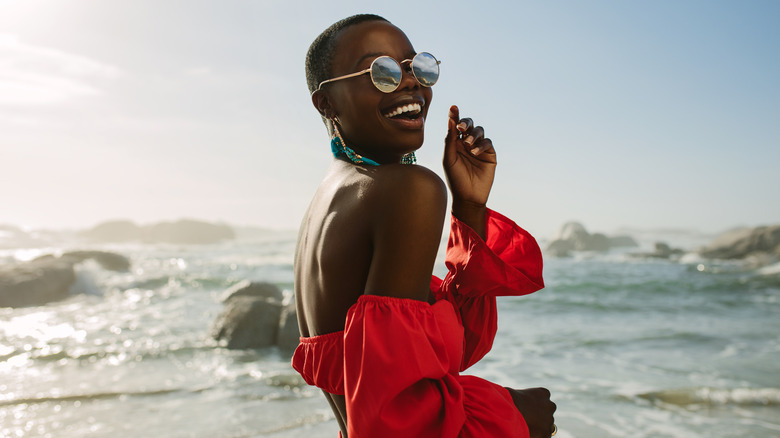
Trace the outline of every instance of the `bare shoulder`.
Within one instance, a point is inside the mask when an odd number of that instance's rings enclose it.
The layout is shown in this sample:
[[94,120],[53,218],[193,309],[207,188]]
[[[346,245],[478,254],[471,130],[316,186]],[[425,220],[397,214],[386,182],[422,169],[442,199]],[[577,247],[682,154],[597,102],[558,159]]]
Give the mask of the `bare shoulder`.
[[373,178],[373,183],[367,197],[378,204],[378,210],[402,208],[402,209],[418,207],[422,205],[427,206],[426,210],[439,207],[446,208],[447,196],[446,185],[438,175],[426,167],[415,165],[387,165],[377,168]]
[[364,293],[428,301],[431,275],[442,232],[447,204],[446,186],[435,173],[421,166],[407,166],[397,165],[380,169],[375,175],[375,181],[370,194],[373,220],[371,225],[372,239],[372,252],[371,265]]

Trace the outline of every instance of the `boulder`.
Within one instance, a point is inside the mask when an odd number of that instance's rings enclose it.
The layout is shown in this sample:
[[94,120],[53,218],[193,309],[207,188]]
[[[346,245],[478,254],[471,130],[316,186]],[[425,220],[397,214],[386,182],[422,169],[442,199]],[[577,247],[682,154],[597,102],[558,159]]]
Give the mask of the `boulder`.
[[664,242],[656,242],[654,246],[654,252],[650,255],[657,258],[669,258],[673,256],[681,255],[685,252],[682,249],[669,247],[671,246]]
[[293,302],[283,308],[280,318],[280,324],[276,342],[279,347],[285,349],[294,349],[299,343],[300,334],[295,303]]
[[281,303],[284,299],[284,295],[280,288],[272,283],[262,282],[252,282],[247,279],[236,284],[224,292],[221,297],[221,302],[226,302],[235,297],[240,297],[242,296],[269,299]]
[[588,251],[597,251],[601,252],[610,250],[610,245],[609,238],[605,235],[601,233],[594,233],[587,237],[581,244],[582,247],[577,249]]
[[49,256],[50,257],[41,257],[32,261],[0,269],[0,307],[22,307],[42,305],[51,302],[61,300],[69,296],[71,286],[76,282],[76,277],[72,262]]
[[[601,233],[589,233],[582,224],[575,222],[569,222],[563,225],[555,239],[547,246],[546,251],[548,254],[559,257],[568,256],[571,251],[597,251],[601,252],[609,250],[612,246],[624,246],[628,242],[625,235],[614,241],[620,245],[613,244],[613,239]],[[637,243],[632,240],[634,245]]]
[[665,242],[656,242],[654,245],[654,251],[649,253],[634,253],[629,255],[634,257],[649,258],[655,258],[668,259],[674,256],[679,256],[685,253],[683,250],[678,248],[673,248]]
[[628,247],[638,247],[639,245],[637,241],[632,237],[628,235],[620,235],[616,236],[609,236],[609,245],[611,248]]
[[227,301],[224,309],[217,319],[212,329],[212,337],[219,341],[226,341],[226,347],[231,349],[262,348],[276,345],[282,309],[282,304],[274,300],[249,296],[235,296]]
[[780,257],[780,225],[762,226],[751,228],[742,228],[729,231],[718,236],[713,241],[700,251],[700,255],[705,258],[726,259],[743,259],[752,256],[758,256],[762,254],[770,254],[776,257]]
[[284,294],[275,284],[263,282],[251,282],[246,280],[236,284],[224,292],[221,297],[225,307],[212,326],[211,334],[214,339],[224,342],[226,347],[231,349],[258,348],[277,346],[284,349],[294,349],[298,344],[300,335],[295,304],[293,300],[285,299]]
[[574,249],[574,243],[570,241],[566,240],[554,240],[546,247],[545,252],[549,255],[556,257],[569,257]]
[[560,240],[574,242],[585,239],[589,236],[589,234],[583,225],[577,222],[566,222],[561,228],[555,240]]
[[76,282],[75,265],[88,259],[94,259],[105,269],[117,271],[127,271],[130,267],[130,262],[126,257],[113,253],[101,251],[72,251],[64,254],[60,257],[45,255],[29,261],[0,268],[0,307],[22,307],[43,305],[47,303],[64,299],[72,293],[72,288]]
[[114,253],[102,251],[71,251],[63,254],[61,258],[71,260],[75,263],[78,263],[88,259],[95,260],[103,269],[120,272],[124,272],[129,270],[131,265],[129,259],[122,255]]

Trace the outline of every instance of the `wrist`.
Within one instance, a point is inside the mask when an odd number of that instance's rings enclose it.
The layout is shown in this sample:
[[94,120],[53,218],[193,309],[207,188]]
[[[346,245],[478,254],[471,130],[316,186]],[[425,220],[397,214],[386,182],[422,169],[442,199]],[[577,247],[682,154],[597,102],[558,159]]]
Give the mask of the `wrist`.
[[485,204],[477,203],[470,201],[457,199],[453,199],[452,208],[452,213],[457,219],[471,228],[484,240],[485,238],[487,208]]

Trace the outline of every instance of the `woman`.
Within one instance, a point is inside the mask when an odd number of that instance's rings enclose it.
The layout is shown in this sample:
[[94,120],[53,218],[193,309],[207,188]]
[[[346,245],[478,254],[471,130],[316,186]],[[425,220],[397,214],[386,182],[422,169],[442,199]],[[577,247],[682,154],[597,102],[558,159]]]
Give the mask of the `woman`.
[[327,125],[335,158],[313,199],[301,225],[295,261],[295,291],[302,340],[293,357],[293,365],[309,383],[322,388],[338,420],[342,437],[448,437],[452,436],[547,437],[555,432],[552,414],[555,408],[546,389],[513,390],[478,378],[458,374],[489,352],[496,329],[495,295],[524,295],[542,288],[541,255],[534,239],[511,221],[485,207],[493,180],[496,158],[492,142],[453,106],[450,110],[443,162],[452,194],[452,228],[446,261],[451,272],[443,281],[431,276],[446,212],[446,187],[436,173],[414,164],[413,152],[423,144],[424,123],[438,76],[438,62],[428,53],[417,54],[403,32],[378,15],[356,15],[334,24],[314,41],[307,56],[307,79],[313,103]]

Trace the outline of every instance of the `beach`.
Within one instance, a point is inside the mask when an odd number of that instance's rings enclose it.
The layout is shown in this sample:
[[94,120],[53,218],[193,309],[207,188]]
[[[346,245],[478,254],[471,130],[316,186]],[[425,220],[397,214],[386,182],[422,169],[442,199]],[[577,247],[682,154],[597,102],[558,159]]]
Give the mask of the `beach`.
[[[128,272],[112,272],[89,260],[76,265],[77,281],[69,298],[34,307],[0,308],[0,437],[336,437],[338,428],[327,403],[318,389],[307,386],[290,366],[290,351],[278,348],[228,350],[209,337],[210,327],[224,306],[219,297],[228,288],[244,280],[272,282],[289,295],[292,291],[295,232],[283,232],[207,245],[143,244],[137,243],[93,245],[89,248],[122,254],[132,262]],[[780,264],[751,268],[741,263],[705,260],[691,253],[674,260],[632,257],[623,249],[601,253],[578,253],[566,258],[545,257],[545,289],[529,296],[499,298],[499,331],[492,352],[464,374],[474,374],[508,387],[549,387],[558,406],[556,421],[562,438],[780,436]],[[0,249],[0,265],[85,246],[77,242],[51,242],[44,246]],[[440,254],[435,273],[442,275],[445,268]]]

